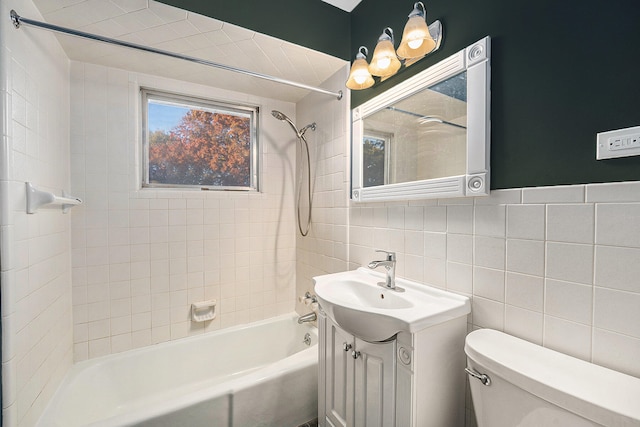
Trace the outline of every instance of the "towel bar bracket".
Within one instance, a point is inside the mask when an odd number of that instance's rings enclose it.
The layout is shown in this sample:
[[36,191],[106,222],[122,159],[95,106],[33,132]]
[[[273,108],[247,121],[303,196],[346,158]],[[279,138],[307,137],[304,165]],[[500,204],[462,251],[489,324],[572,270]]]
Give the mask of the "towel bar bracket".
[[67,195],[63,190],[63,196],[57,196],[50,192],[42,191],[35,188],[30,182],[25,182],[26,192],[26,212],[29,214],[35,214],[39,208],[46,205],[57,205],[62,207],[62,212],[67,213],[71,207],[82,204],[82,200],[78,198]]

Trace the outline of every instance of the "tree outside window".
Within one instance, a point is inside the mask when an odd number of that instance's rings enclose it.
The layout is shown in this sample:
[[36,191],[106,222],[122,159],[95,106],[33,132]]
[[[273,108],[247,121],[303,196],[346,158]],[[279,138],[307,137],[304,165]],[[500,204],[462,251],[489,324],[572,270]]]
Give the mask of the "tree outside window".
[[159,94],[155,92],[143,91],[143,103],[146,113],[146,170],[144,185],[154,187],[179,186],[202,187],[228,189],[248,189],[255,188],[255,117],[257,109],[241,109],[220,104],[167,94]]

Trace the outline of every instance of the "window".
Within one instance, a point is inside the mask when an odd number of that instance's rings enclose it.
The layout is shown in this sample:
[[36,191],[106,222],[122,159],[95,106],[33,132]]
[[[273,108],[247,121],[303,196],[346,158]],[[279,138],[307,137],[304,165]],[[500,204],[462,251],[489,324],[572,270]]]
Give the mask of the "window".
[[367,131],[363,138],[363,147],[362,151],[363,161],[363,187],[369,187],[387,184],[389,180],[389,162],[388,160],[392,135],[379,132]]
[[146,89],[142,89],[143,145],[143,187],[190,187],[206,189],[237,190],[257,190],[257,124],[258,108],[234,105]]

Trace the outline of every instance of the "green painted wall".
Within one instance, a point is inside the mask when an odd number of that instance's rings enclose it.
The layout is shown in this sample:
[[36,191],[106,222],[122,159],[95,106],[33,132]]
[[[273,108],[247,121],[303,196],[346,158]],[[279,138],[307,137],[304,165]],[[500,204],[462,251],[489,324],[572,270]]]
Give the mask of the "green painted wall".
[[350,18],[349,13],[318,0],[242,0],[158,0],[163,3],[178,7],[227,22],[338,57],[345,60],[349,59]]
[[[492,147],[491,151],[492,189],[598,182],[640,180],[640,157],[595,161],[595,140],[597,132],[640,125],[640,6],[636,0],[541,0],[534,2],[507,0],[427,0],[428,23],[440,18],[444,26],[445,40],[440,50],[385,82],[365,91],[352,93],[352,106],[356,106],[442,59],[487,35],[492,37]],[[392,26],[399,40],[407,16],[413,5],[413,0],[365,0],[350,14],[316,0],[285,0],[232,2],[228,0],[161,0],[165,3],[178,6],[350,60],[355,56],[358,46],[365,45],[372,51],[383,27]]]
[[[492,145],[491,149],[492,189],[632,180],[640,180],[640,157],[595,161],[595,140],[597,132],[640,125],[640,5],[634,0],[545,0],[533,2],[506,0],[426,0],[428,23],[440,18],[444,26],[445,39],[441,50],[374,88],[352,93],[352,106],[358,105],[375,95],[487,35],[492,37]],[[393,26],[399,40],[406,18],[412,7],[412,1],[395,2],[378,0],[366,0],[351,13],[351,51],[355,54],[359,45],[366,45],[372,53],[377,38],[385,26]]]

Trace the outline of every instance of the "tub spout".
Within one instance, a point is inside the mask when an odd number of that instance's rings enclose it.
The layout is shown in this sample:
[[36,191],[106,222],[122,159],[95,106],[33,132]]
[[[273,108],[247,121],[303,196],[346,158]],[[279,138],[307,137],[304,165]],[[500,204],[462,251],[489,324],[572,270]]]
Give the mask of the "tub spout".
[[298,318],[298,323],[301,324],[307,322],[312,322],[317,320],[317,316],[315,312],[310,312],[310,313],[303,315]]

